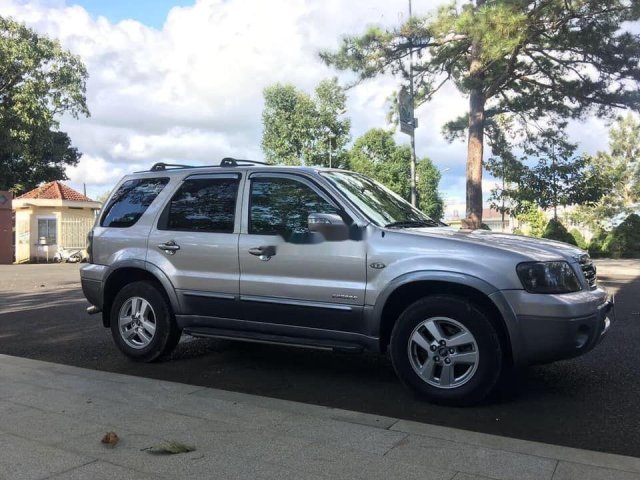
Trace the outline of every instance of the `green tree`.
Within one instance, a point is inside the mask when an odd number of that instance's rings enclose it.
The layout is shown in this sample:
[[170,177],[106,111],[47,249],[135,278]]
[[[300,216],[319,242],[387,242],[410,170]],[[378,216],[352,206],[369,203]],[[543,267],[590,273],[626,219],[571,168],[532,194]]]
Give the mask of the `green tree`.
[[263,126],[262,147],[268,162],[290,165],[301,165],[342,166],[345,160],[345,147],[350,138],[350,119],[342,117],[346,111],[346,95],[335,79],[320,82],[313,97],[291,85],[275,84],[264,89],[265,104],[262,116]]
[[487,163],[487,170],[498,178],[505,177],[505,187],[493,189],[491,194],[492,206],[500,211],[499,202],[506,202],[510,209],[517,213],[521,211],[523,205],[534,204],[545,210],[553,209],[554,219],[558,219],[557,210],[559,206],[565,207],[569,205],[593,205],[601,198],[608,186],[601,174],[585,156],[579,157],[575,155],[577,145],[569,142],[565,133],[563,124],[541,130],[536,137],[527,137],[521,146],[523,155],[518,159],[508,151],[504,158],[492,158]]
[[324,80],[319,83],[315,92],[315,100],[318,124],[314,164],[333,167],[339,167],[344,165],[346,154],[346,146],[350,139],[351,120],[343,117],[346,112],[346,92],[338,83],[337,78],[329,80]]
[[638,208],[640,201],[640,123],[630,115],[624,117],[620,117],[609,133],[609,152],[599,152],[588,159],[590,164],[594,170],[599,172],[607,192],[594,205],[585,205],[578,207],[572,216],[573,220],[593,227],[604,226],[608,225],[614,217],[628,215]]
[[572,228],[569,233],[572,235],[575,241],[576,245],[580,248],[584,250],[588,250],[588,244],[583,234],[577,229],[576,228]]
[[397,28],[387,30],[371,26],[362,36],[346,36],[337,52],[321,52],[320,56],[327,64],[357,73],[358,81],[389,73],[401,76],[405,84],[409,78],[408,60],[412,51],[417,52],[417,61],[413,70],[417,105],[427,102],[443,85],[451,83],[469,99],[469,113],[445,126],[450,138],[467,134],[467,222],[476,228],[480,226],[482,214],[482,165],[485,134],[500,131],[495,119],[502,115],[514,119],[524,129],[535,120],[549,118],[582,118],[593,113],[603,116],[611,115],[615,108],[640,107],[638,84],[640,77],[640,36],[622,28],[626,22],[638,20],[640,13],[636,0],[468,0],[445,5],[432,15],[410,18]]
[[[404,198],[410,200],[410,181],[409,176],[411,152],[407,145],[397,145],[394,139],[392,131],[378,128],[369,130],[355,141],[353,146],[349,152],[348,161],[348,167],[352,170],[366,175],[378,181]],[[417,169],[417,181],[418,205],[421,210],[434,219],[442,219],[443,211],[443,202],[438,191],[438,186],[441,174],[427,156],[419,161]]]
[[576,240],[561,222],[556,218],[552,218],[547,224],[541,238],[543,238],[560,241],[574,245],[578,245]]
[[76,165],[81,155],[72,145],[68,134],[59,130],[59,116],[66,113],[75,118],[89,115],[85,95],[87,72],[79,57],[63,49],[58,42],[40,35],[23,25],[8,18],[0,16],[0,189],[11,189],[17,192],[34,188],[39,182],[66,179],[65,166]]
[[636,214],[631,214],[619,225],[612,230],[607,236],[603,245],[603,250],[609,254],[612,258],[640,258],[640,217]]
[[544,234],[547,222],[543,212],[542,212],[534,203],[523,203],[521,212],[517,214],[516,218],[520,224],[524,224],[525,228],[519,228],[518,231],[536,237],[540,237]]

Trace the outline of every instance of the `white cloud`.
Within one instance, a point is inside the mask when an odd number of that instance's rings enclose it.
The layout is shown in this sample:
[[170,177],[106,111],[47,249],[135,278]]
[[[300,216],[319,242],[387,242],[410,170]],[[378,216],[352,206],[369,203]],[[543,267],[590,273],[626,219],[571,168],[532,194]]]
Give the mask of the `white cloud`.
[[[385,0],[325,0],[198,0],[193,6],[172,8],[161,31],[131,20],[112,23],[103,17],[93,18],[80,6],[68,6],[60,0],[38,1],[0,0],[0,11],[60,40],[63,46],[82,56],[90,74],[87,95],[92,118],[76,120],[64,118],[62,124],[84,156],[77,167],[68,169],[73,185],[86,183],[91,191],[100,192],[111,186],[124,173],[142,169],[158,161],[180,161],[188,163],[214,163],[224,156],[261,157],[260,142],[263,87],[276,82],[289,82],[310,92],[321,79],[337,74],[318,60],[318,50],[336,47],[342,34],[360,34],[368,24],[396,25],[406,14],[406,5]],[[449,144],[441,136],[442,125],[465,111],[467,100],[452,88],[444,88],[433,102],[418,109],[417,152],[419,156],[428,156],[441,168],[447,168],[442,187],[449,197],[463,193],[466,146],[460,142]],[[373,127],[385,127],[386,98],[398,85],[393,78],[381,78],[361,84],[349,91],[348,111],[352,119],[354,138]],[[589,149],[605,148],[602,123],[595,121],[586,124],[599,133],[595,137],[583,127],[573,128],[578,140],[585,139]],[[440,1],[414,1],[414,13],[421,14],[434,9]],[[398,133],[398,141],[408,142],[408,137]]]

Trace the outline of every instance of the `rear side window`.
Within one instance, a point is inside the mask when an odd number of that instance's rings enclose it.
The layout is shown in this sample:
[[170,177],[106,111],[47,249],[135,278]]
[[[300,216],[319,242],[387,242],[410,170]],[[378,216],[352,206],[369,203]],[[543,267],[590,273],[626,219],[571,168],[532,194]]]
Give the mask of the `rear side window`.
[[109,203],[101,220],[101,226],[106,227],[118,227],[122,228],[129,227],[135,224],[169,181],[169,178],[144,178],[146,179],[129,180],[123,183],[116,192]]
[[213,178],[186,179],[169,203],[167,215],[164,229],[172,230],[227,233],[233,233],[234,229],[236,203],[239,183],[239,178]]

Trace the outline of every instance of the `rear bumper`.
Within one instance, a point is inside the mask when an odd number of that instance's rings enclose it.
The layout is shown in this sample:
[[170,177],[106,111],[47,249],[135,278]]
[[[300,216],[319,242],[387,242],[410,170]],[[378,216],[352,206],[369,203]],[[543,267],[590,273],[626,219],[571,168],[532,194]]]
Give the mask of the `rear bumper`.
[[99,309],[103,309],[103,281],[107,271],[107,267],[102,265],[92,264],[84,264],[80,270],[80,276],[83,293],[88,302]]
[[558,360],[572,358],[588,352],[602,341],[615,318],[614,298],[610,297],[596,308],[594,313],[586,316],[565,318],[553,318],[530,315],[518,316],[521,333],[521,338],[524,360],[528,365],[552,362]]

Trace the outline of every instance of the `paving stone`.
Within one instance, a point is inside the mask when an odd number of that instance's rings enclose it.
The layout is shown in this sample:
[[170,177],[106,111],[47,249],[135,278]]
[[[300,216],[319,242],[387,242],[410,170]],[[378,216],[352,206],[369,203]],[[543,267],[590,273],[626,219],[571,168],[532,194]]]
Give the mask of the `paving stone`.
[[283,464],[290,467],[311,472],[320,472],[332,478],[349,478],[367,480],[387,480],[391,478],[400,478],[404,480],[451,480],[456,473],[451,469],[441,468],[431,465],[427,458],[420,465],[398,461],[376,454],[317,442],[295,453],[282,459]]
[[543,480],[551,478],[557,462],[556,460],[465,444],[427,437],[423,437],[412,435],[394,449],[387,453],[385,457],[410,463],[421,463],[427,460],[432,466],[444,469],[448,468],[459,472],[482,475],[499,480]]
[[494,435],[404,420],[400,420],[390,427],[391,430],[468,444],[475,445],[524,454],[591,465],[640,473],[640,458],[605,453],[542,443]]
[[52,447],[45,446],[38,442],[22,438],[8,433],[0,434],[0,479],[15,480],[27,480],[44,478],[54,474],[60,473],[92,462],[93,458],[72,453]]
[[162,478],[157,475],[149,475],[119,466],[100,461],[90,463],[48,478],[48,480],[85,480],[89,479],[94,480],[152,480]]
[[613,469],[598,467],[570,462],[560,461],[553,477],[553,480],[640,480],[640,474]]
[[304,438],[311,439],[325,443],[342,446],[348,448],[383,455],[404,439],[406,438],[407,434],[374,427],[325,418],[296,415],[286,419],[276,428],[289,435]]

